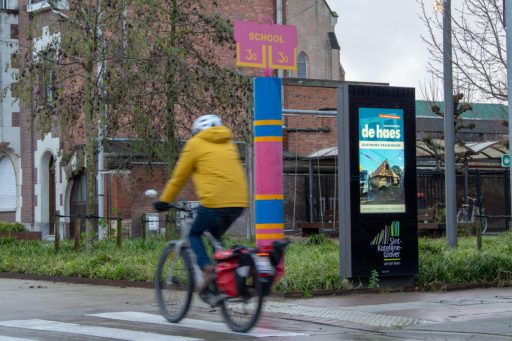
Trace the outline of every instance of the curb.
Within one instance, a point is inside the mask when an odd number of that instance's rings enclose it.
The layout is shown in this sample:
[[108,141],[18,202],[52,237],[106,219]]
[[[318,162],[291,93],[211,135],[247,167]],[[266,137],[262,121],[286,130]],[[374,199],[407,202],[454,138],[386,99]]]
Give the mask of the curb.
[[[365,294],[379,294],[409,292],[444,292],[483,288],[502,287],[512,287],[512,283],[503,283],[499,284],[487,282],[476,284],[448,284],[433,290],[426,290],[416,286],[412,286],[392,288],[378,288],[374,289],[362,288],[328,291],[326,290],[312,291],[306,298],[303,291],[291,292],[274,292],[269,296],[282,298],[299,299],[333,296],[345,296]],[[99,285],[119,287],[145,288],[154,289],[153,282],[92,278],[67,276],[43,275],[27,273],[0,272],[0,278],[34,280],[76,284]]]
[[0,278],[15,279],[37,280],[64,283],[78,284],[99,285],[123,287],[144,288],[154,288],[153,282],[132,281],[124,280],[105,279],[91,278],[77,277],[67,276],[56,276],[22,273],[0,272]]

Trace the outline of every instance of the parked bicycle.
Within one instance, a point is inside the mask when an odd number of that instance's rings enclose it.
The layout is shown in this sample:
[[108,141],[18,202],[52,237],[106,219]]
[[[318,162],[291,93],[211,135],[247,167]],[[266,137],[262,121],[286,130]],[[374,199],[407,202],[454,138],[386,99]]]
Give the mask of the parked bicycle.
[[457,217],[457,223],[475,223],[477,216],[480,220],[483,228],[481,233],[486,233],[488,226],[488,220],[485,214],[485,209],[480,207],[482,205],[483,197],[480,197],[480,201],[478,203],[476,198],[468,197],[468,204],[462,204],[462,208],[458,210]]
[[[219,299],[212,305],[221,307],[223,317],[228,326],[235,332],[248,332],[256,323],[261,313],[264,297],[270,294],[272,285],[277,282],[283,273],[282,260],[288,241],[275,241],[271,247],[260,249],[237,245],[230,249],[225,249],[219,241],[208,232],[204,232],[214,248],[215,280],[210,284],[210,288]],[[177,205],[168,205],[179,210],[185,212],[187,216],[182,221],[179,240],[170,241],[159,258],[154,282],[158,304],[162,315],[170,322],[176,323],[185,317],[191,305],[193,292],[198,291],[204,281],[202,272],[195,261],[195,255],[188,242],[188,234],[192,221],[193,210]]]

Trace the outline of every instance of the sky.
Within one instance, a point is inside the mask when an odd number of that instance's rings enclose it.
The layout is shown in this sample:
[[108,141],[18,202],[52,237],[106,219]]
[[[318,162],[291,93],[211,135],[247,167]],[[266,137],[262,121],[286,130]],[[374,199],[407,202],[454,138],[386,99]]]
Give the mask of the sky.
[[[428,59],[426,47],[421,38],[426,31],[419,17],[420,7],[416,0],[326,0],[329,5],[339,16],[336,28],[336,34],[341,47],[341,62],[346,74],[346,80],[355,81],[362,81],[385,82],[393,86],[401,86],[416,87],[417,97],[421,97],[419,85],[431,81],[431,77],[426,70]],[[426,4],[433,4],[433,0],[426,0]]]

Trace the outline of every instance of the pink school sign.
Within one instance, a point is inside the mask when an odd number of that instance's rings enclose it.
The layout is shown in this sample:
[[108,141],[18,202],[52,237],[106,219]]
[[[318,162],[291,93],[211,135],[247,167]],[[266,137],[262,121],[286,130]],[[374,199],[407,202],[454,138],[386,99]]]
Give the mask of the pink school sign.
[[234,27],[237,52],[237,66],[250,67],[268,69],[275,69],[296,70],[297,66],[296,52],[297,44],[297,34],[295,26],[271,24],[267,24],[256,22],[236,21]]

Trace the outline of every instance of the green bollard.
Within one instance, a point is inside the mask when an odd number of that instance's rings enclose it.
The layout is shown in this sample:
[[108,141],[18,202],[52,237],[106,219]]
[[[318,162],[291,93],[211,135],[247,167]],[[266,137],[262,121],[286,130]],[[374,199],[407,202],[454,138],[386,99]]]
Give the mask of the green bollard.
[[54,236],[54,249],[56,254],[58,254],[60,251],[60,213],[57,209],[54,214],[54,219],[56,219],[54,229],[55,227]]
[[119,216],[117,218],[117,229],[116,234],[117,232],[116,244],[117,248],[120,248],[121,246],[122,228],[122,217],[120,213]]
[[79,213],[78,213],[75,220],[74,233],[74,250],[77,251],[80,249],[80,235],[81,217]]
[[141,233],[142,241],[145,242],[146,238],[146,215],[144,214],[142,214],[141,219]]

